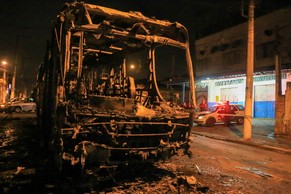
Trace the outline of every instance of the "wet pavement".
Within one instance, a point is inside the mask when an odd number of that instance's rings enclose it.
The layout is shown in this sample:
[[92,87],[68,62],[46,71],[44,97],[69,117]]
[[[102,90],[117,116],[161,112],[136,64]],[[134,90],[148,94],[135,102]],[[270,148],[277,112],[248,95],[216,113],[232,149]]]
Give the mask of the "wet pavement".
[[[278,136],[274,135],[274,131],[275,119],[253,118],[252,121],[252,136],[250,140],[244,140],[243,135],[244,126],[240,125],[234,124],[229,127],[222,125],[224,124],[219,124],[213,127],[203,127],[195,125],[192,129],[192,133],[198,135],[220,140],[243,144],[258,147],[264,149],[271,150],[287,154],[291,154],[291,138],[286,136]],[[5,120],[24,119],[36,119],[36,112],[27,112],[25,113],[14,113],[10,114],[4,113],[0,113],[0,122]]]
[[[168,163],[146,164],[142,165],[138,164],[134,166],[125,166],[114,173],[107,169],[110,179],[105,179],[101,181],[102,176],[96,176],[89,171],[77,177],[73,176],[60,174],[53,166],[53,162],[48,155],[39,148],[38,134],[36,126],[36,120],[35,113],[14,113],[10,115],[6,114],[0,114],[0,193],[83,193],[144,193],[143,190],[148,191],[145,193],[166,193],[170,192],[177,193],[184,185],[190,184],[188,179],[192,177],[191,182],[196,187],[186,188],[199,193],[207,192],[208,188],[197,181],[193,175],[184,175],[180,172],[176,172],[170,169],[175,169],[176,165]],[[185,154],[184,159],[190,159]]]
[[[268,189],[265,184],[271,185],[270,188],[275,189],[264,193],[285,193],[279,191],[288,188],[289,182],[284,180],[290,180],[286,169],[282,170],[281,166],[284,166],[289,161],[290,155],[284,155],[291,153],[290,139],[283,137],[277,137],[273,135],[274,127],[274,120],[263,120],[253,119],[253,123],[252,140],[243,140],[243,125],[235,125],[228,127],[221,125],[217,125],[213,127],[202,127],[194,126],[192,131],[196,138],[195,145],[192,150],[193,156],[191,159],[186,156],[176,156],[171,159],[171,162],[162,163],[151,167],[140,166],[132,168],[127,168],[116,174],[112,182],[106,182],[98,183],[94,177],[85,176],[75,180],[71,177],[59,177],[49,161],[38,148],[35,113],[14,113],[10,115],[1,113],[0,116],[0,135],[1,139],[0,154],[0,193],[116,193],[179,193],[180,182],[195,182],[192,193],[240,193],[241,188],[245,188],[245,185],[251,185],[244,190],[248,193],[256,193],[264,187],[266,192]],[[285,154],[273,153],[266,160],[266,151],[259,152],[255,151],[250,154],[245,149],[245,154],[243,157],[243,151],[235,156],[230,157],[231,150],[235,153],[245,145],[247,145],[278,152]],[[267,174],[260,175],[253,181],[253,174],[258,173],[258,169]],[[285,161],[274,170],[272,163],[281,161]],[[223,155],[221,152],[227,149],[232,149]],[[279,182],[280,188],[277,187],[278,182],[282,177],[283,182]],[[237,143],[237,144],[228,143],[223,141],[227,141]],[[199,190],[206,188],[205,192]],[[258,155],[264,156],[261,159]],[[222,140],[216,142],[215,139]],[[269,183],[265,183],[268,178]],[[220,150],[216,150],[217,146]],[[266,166],[270,163],[270,167]],[[256,172],[252,172],[255,168]]]
[[195,125],[192,129],[192,133],[196,135],[204,136],[210,138],[226,141],[247,145],[256,147],[268,150],[270,150],[282,153],[291,154],[291,138],[286,136],[278,136],[274,135],[274,127],[275,119],[268,119],[252,118],[252,135],[250,140],[245,140],[243,137],[244,126],[240,125],[234,124],[229,127],[222,125],[224,124],[219,124],[213,127],[203,127]]
[[[248,145],[258,147],[264,149],[271,150],[287,154],[291,154],[291,138],[286,136],[278,136],[274,135],[274,131],[275,119],[253,118],[252,121],[252,136],[250,140],[244,140],[243,135],[244,126],[240,125],[234,124],[229,127],[222,125],[224,124],[219,124],[213,127],[203,127],[195,125],[192,129],[192,133],[198,135],[204,136],[210,138],[226,141]],[[14,113],[10,114],[4,113],[0,113],[0,122],[5,120],[24,119],[36,119],[36,112],[27,112],[25,113]]]
[[9,120],[18,119],[36,119],[36,112],[21,112],[19,113],[0,113],[0,127],[1,125],[1,121]]

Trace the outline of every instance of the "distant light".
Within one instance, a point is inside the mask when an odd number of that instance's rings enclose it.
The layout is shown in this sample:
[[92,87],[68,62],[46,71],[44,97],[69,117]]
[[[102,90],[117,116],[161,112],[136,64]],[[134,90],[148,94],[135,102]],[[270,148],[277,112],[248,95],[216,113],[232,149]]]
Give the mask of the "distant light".
[[135,69],[135,65],[133,64],[131,64],[130,67],[130,69]]
[[208,83],[210,79],[211,78],[206,78],[206,80],[202,80],[201,83]]
[[110,48],[116,50],[122,50],[122,48],[111,45]]
[[8,63],[5,61],[0,62],[4,65],[6,65]]

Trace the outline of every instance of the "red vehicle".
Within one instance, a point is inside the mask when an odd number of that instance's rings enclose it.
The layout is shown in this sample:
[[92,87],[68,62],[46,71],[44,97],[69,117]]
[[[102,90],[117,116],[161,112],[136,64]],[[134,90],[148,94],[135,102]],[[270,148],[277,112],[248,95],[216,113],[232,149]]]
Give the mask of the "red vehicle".
[[243,124],[244,120],[244,106],[237,104],[230,104],[230,109],[231,113],[230,114],[225,112],[225,105],[223,104],[219,104],[211,106],[207,111],[205,111],[199,112],[199,113],[195,115],[194,122],[199,125],[212,126],[217,123],[221,123],[225,122],[224,116],[225,118],[226,114],[230,117],[230,122],[234,122],[238,124]]

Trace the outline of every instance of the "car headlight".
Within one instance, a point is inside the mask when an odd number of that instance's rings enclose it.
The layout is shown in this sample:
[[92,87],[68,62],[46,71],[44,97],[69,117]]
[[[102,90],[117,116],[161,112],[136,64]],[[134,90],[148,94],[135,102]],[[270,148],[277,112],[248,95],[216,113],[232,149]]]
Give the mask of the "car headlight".
[[197,119],[202,119],[206,116],[203,115],[201,115],[197,117],[199,118]]

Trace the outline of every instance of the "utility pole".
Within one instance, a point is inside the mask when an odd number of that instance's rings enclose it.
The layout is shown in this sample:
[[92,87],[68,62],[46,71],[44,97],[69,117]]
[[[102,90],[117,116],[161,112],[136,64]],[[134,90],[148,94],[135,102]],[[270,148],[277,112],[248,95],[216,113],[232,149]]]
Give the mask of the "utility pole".
[[22,38],[27,38],[31,36],[19,35],[17,35],[16,39],[15,48],[14,58],[15,56],[14,67],[12,81],[12,85],[10,98],[14,98],[15,97],[16,89],[16,83],[17,71],[18,55],[18,51],[19,39]]
[[4,87],[3,94],[3,103],[6,103],[6,97],[7,83],[6,73],[6,69],[4,68],[3,74],[3,78],[4,84],[3,82]]
[[254,0],[250,0],[249,2],[248,15],[248,33],[247,54],[247,64],[246,71],[247,69],[246,76],[246,86],[245,107],[244,128],[244,133],[243,138],[247,140],[251,139],[252,133],[252,122],[253,102],[253,96],[252,98],[253,92],[253,82],[254,62],[254,11],[255,7]]
[[17,66],[18,50],[19,37],[21,36],[17,36],[16,39],[15,50],[15,54],[14,58],[15,56],[14,67],[12,80],[11,93],[10,97],[11,99],[15,97],[15,92],[16,88],[15,90],[16,84],[16,80]]
[[281,50],[282,50],[281,46],[282,38],[280,35],[280,31],[289,26],[291,24],[290,23],[280,28],[277,25],[273,31],[275,31],[274,32],[276,44],[275,45],[275,61],[274,59],[275,65],[276,84],[275,95],[275,121],[274,134],[277,135],[282,135],[286,134],[286,130],[285,126],[283,122],[280,118],[283,118],[285,113],[285,96],[282,95],[282,85],[281,80],[282,82],[281,69]]
[[12,80],[11,93],[10,97],[11,99],[15,97],[15,87],[16,83],[15,85],[16,79],[16,65],[15,63],[13,74]]
[[[280,121],[278,118],[283,118],[285,105],[285,99],[282,93],[281,86],[282,88],[281,79],[282,81],[281,74],[281,58],[279,50],[279,45],[277,45],[275,57],[275,73],[276,77],[275,100],[275,119],[276,117],[274,131],[275,135],[280,135],[284,134],[284,130],[283,132],[284,126],[284,124],[281,119]],[[278,37],[276,33],[276,40],[278,43]]]

